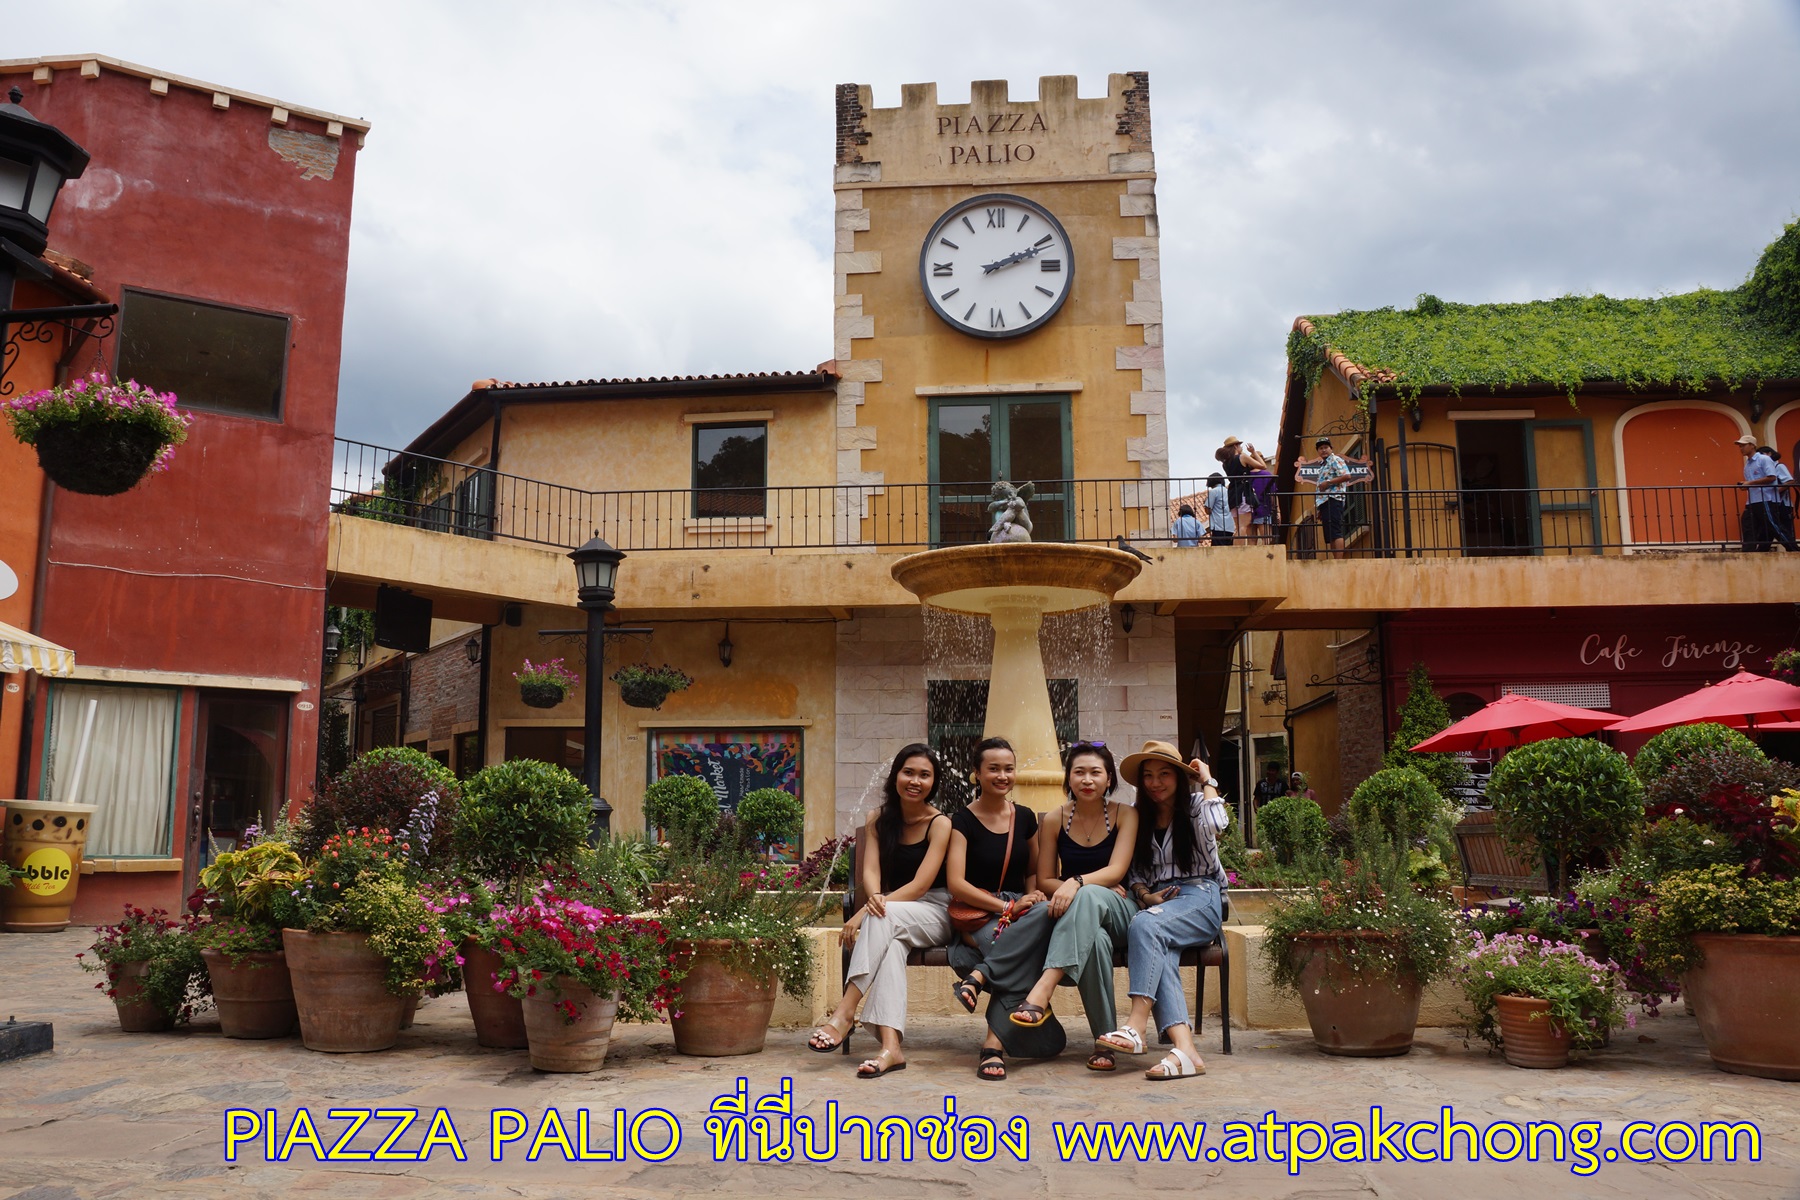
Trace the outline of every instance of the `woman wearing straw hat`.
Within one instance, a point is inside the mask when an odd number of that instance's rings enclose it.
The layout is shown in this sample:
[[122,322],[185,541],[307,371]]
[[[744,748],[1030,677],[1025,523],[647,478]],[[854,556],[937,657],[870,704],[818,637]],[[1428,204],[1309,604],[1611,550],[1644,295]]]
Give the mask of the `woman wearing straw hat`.
[[1173,1042],[1173,1050],[1145,1074],[1151,1080],[1168,1080],[1204,1074],[1180,977],[1179,962],[1183,949],[1208,945],[1218,937],[1222,919],[1222,895],[1228,881],[1219,858],[1217,836],[1230,820],[1217,785],[1204,761],[1183,761],[1173,745],[1152,740],[1120,764],[1120,774],[1137,785],[1138,831],[1128,886],[1140,910],[1132,919],[1128,935],[1130,1013],[1118,1029],[1099,1038],[1100,1044],[1121,1052],[1144,1054],[1149,1019]]

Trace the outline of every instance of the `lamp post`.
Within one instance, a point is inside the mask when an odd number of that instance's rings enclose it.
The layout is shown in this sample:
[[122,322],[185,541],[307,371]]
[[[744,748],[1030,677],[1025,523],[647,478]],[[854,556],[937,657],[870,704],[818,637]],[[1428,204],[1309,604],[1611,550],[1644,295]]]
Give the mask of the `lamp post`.
[[592,798],[592,825],[598,834],[610,833],[611,807],[601,794],[600,782],[605,640],[604,615],[614,607],[616,571],[625,554],[599,537],[597,529],[593,538],[567,556],[575,563],[578,583],[578,605],[587,615],[583,778]]
[[39,278],[48,278],[51,272],[39,258],[48,243],[48,220],[63,181],[81,176],[89,161],[89,154],[62,131],[37,119],[22,106],[23,91],[15,84],[0,107],[0,345],[5,343],[9,323],[26,323],[33,314],[11,311],[13,285],[21,270]]

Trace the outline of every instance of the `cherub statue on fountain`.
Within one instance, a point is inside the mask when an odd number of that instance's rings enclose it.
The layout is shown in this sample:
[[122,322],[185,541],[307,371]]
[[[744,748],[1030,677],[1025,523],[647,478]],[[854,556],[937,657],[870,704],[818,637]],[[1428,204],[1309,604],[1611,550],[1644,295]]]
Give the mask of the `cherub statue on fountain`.
[[1031,542],[1033,528],[1027,509],[1027,502],[1034,496],[1035,486],[1030,481],[1017,487],[1006,481],[998,481],[992,487],[988,506],[994,516],[989,539],[990,543]]

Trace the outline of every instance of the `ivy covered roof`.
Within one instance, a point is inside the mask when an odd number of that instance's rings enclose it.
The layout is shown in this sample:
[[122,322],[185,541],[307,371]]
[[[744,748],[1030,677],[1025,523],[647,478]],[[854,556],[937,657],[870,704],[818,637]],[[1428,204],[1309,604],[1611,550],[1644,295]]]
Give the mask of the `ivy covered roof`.
[[1456,304],[1423,294],[1413,309],[1344,312],[1297,319],[1288,342],[1289,365],[1310,390],[1327,363],[1355,386],[1382,385],[1411,399],[1428,387],[1457,393],[1551,384],[1573,395],[1583,384],[1599,382],[1694,391],[1717,385],[1754,388],[1771,379],[1800,379],[1800,305],[1793,304],[1800,252],[1800,221],[1767,249],[1749,283],[1729,291],[1702,290],[1648,300],[1576,296],[1514,304]]

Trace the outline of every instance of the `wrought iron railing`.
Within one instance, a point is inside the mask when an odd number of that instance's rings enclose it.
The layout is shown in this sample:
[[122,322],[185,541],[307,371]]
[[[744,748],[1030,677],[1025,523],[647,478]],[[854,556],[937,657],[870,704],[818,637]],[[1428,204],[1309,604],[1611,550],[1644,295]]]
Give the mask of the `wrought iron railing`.
[[[444,460],[338,439],[332,490],[333,511],[442,533],[571,548],[598,533],[623,551],[743,549],[919,549],[984,540],[990,521],[986,483],[792,486],[788,487],[587,491]],[[1736,549],[1743,546],[1745,492],[1732,486],[1621,488],[1375,491],[1359,484],[1346,493],[1346,556],[1419,557],[1610,553],[1656,550]],[[1204,479],[1038,480],[1031,512],[1036,540],[1117,543],[1122,539],[1147,549],[1170,546],[1174,509],[1185,501],[1203,515]],[[1313,489],[1266,496],[1271,538],[1302,559],[1326,553]]]

